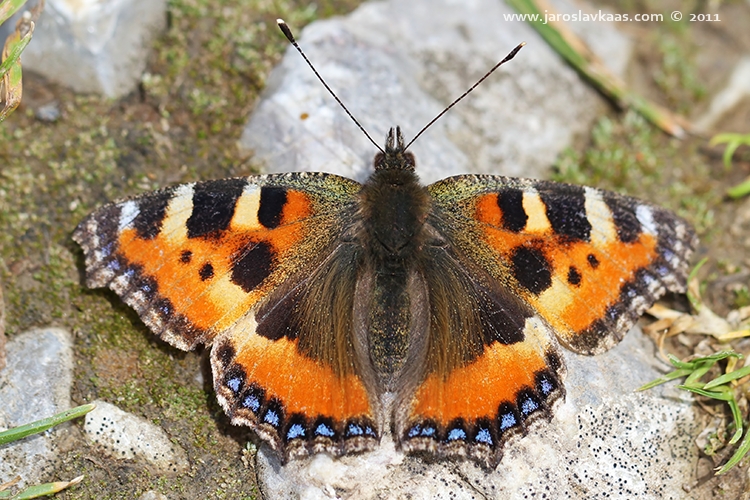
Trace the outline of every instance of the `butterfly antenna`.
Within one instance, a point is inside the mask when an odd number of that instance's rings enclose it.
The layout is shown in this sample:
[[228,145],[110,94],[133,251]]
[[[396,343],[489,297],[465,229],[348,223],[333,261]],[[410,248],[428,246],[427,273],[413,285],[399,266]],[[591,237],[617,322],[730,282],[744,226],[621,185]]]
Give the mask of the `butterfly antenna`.
[[381,153],[385,154],[384,150],[376,143],[365,129],[352,114],[324,80],[304,53],[294,37],[291,30],[285,22],[281,19],[277,19],[277,23],[280,29],[289,41],[300,54],[319,80],[340,106],[371,142]]
[[527,42],[522,42],[517,46],[503,59],[494,66],[480,79],[471,87],[456,99],[419,131],[413,139],[406,145],[405,150],[430,127],[454,106],[463,99],[470,93],[502,65],[515,57],[515,56],[526,43]]

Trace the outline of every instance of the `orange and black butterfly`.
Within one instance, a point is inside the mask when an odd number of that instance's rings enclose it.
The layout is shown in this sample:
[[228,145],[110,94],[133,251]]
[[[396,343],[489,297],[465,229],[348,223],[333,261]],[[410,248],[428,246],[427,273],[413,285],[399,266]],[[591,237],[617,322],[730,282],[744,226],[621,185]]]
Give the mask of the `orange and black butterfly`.
[[504,442],[540,417],[549,418],[553,403],[564,396],[564,368],[558,345],[582,354],[599,354],[618,343],[640,315],[667,291],[684,291],[689,258],[697,240],[689,224],[665,209],[607,191],[553,182],[486,175],[460,175],[423,187],[415,171],[415,162],[398,129],[389,132],[384,150],[375,157],[373,174],[364,184],[332,174],[308,173],[261,175],[179,185],[104,206],[82,221],[72,237],[84,248],[88,286],[112,288],[165,341],[185,351],[209,344],[217,399],[234,423],[248,425],[286,460],[322,451],[336,456],[375,448],[384,434],[391,434],[402,450],[471,457],[492,467],[499,462]]

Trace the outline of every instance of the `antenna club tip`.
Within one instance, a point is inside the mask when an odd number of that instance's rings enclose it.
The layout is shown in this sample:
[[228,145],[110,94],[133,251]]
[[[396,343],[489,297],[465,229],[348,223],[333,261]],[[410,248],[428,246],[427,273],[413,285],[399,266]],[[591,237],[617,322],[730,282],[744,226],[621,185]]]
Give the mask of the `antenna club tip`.
[[288,26],[283,19],[278,18],[276,21],[278,26],[290,43],[294,44],[295,40],[290,28]]
[[527,42],[524,41],[519,44],[519,48],[526,46]]

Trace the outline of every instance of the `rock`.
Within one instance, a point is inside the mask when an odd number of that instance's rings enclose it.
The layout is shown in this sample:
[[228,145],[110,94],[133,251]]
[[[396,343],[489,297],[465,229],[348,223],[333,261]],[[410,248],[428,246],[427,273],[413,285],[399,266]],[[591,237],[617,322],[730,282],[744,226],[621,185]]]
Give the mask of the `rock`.
[[729,112],[736,108],[742,101],[750,96],[750,56],[745,56],[736,64],[729,78],[725,87],[712,98],[708,109],[703,116],[695,120],[694,124],[697,130],[708,132]]
[[84,431],[91,441],[97,444],[106,452],[114,458],[131,460],[136,459],[143,460],[160,473],[175,473],[185,471],[188,467],[186,453],[180,446],[172,442],[164,430],[144,419],[128,413],[109,403],[97,399],[95,409],[85,416]]
[[45,8],[37,24],[32,40],[23,54],[24,69],[31,70],[80,92],[96,92],[114,98],[127,94],[136,88],[145,67],[152,40],[162,32],[166,25],[166,0],[102,0],[94,2],[83,2],[75,0],[47,0]]
[[146,492],[139,497],[139,500],[168,500],[168,498],[164,495],[156,491],[152,490]]
[[[329,84],[380,145],[388,128],[399,124],[408,139],[522,40],[529,43],[520,53],[432,127],[413,147],[419,175],[426,182],[465,172],[544,177],[557,154],[578,134],[588,130],[602,101],[524,22],[503,22],[503,15],[513,12],[500,1],[455,2],[450,0],[401,2],[391,1],[364,4],[348,17],[311,23],[300,35],[301,45]],[[415,457],[403,457],[387,439],[372,453],[336,459],[321,455],[282,466],[269,448],[262,446],[257,456],[258,484],[267,498],[554,498],[599,496],[689,498],[682,486],[692,476],[698,452],[691,439],[697,432],[692,402],[670,386],[635,395],[634,389],[661,375],[652,342],[636,329],[618,346],[602,356],[585,357],[566,352],[568,394],[551,421],[537,424],[526,436],[509,442],[500,466],[491,474],[469,461],[440,461],[428,464]],[[320,170],[365,180],[376,150],[326,92],[298,54],[291,48],[269,79],[268,87],[243,133],[240,146],[252,150],[268,171]],[[612,69],[621,74],[628,60],[629,44],[613,30],[594,22],[573,25],[605,61],[614,62]],[[555,2],[561,12],[569,11],[572,5]]]
[[699,431],[690,398],[670,386],[635,394],[634,389],[662,374],[657,367],[652,341],[635,328],[617,347],[598,357],[583,357],[564,351],[567,369],[565,402],[557,406],[551,422],[537,422],[526,436],[515,438],[505,445],[503,460],[495,471],[489,472],[470,461],[439,461],[428,465],[416,457],[404,456],[395,450],[392,442],[384,441],[380,449],[372,453],[335,459],[320,454],[306,460],[293,461],[282,467],[271,450],[262,445],[257,457],[257,473],[260,487],[266,498],[282,499],[305,498],[414,499],[525,498],[602,498],[610,496],[621,498],[702,498],[706,491],[696,490],[689,495],[683,488],[693,473],[698,457],[698,450],[692,441]]
[[[0,374],[0,428],[5,429],[48,417],[71,407],[70,395],[73,365],[72,342],[69,332],[58,328],[43,328],[22,333],[12,338],[7,344],[7,366]],[[39,481],[54,456],[54,443],[55,431],[53,430],[0,447],[0,484],[19,475],[22,479],[18,486]]]
[[[403,2],[392,1],[365,3],[348,17],[315,22],[304,29],[299,38],[305,51],[333,90],[382,147],[387,129],[400,124],[407,141],[521,41],[529,42],[520,53],[435,124],[411,148],[416,155],[418,171],[425,183],[462,172],[488,173],[543,178],[560,151],[570,144],[576,134],[587,132],[603,101],[525,22],[502,20],[514,11],[500,1],[480,0],[462,4],[448,0]],[[254,152],[254,157],[270,172],[325,170],[362,180],[367,176],[376,150],[334,101],[296,52],[290,48],[280,65],[270,75],[266,91],[243,132],[239,146]],[[608,25],[592,22],[575,25],[618,74],[623,72],[631,51],[629,42]],[[563,2],[555,2],[570,10],[573,6]]]

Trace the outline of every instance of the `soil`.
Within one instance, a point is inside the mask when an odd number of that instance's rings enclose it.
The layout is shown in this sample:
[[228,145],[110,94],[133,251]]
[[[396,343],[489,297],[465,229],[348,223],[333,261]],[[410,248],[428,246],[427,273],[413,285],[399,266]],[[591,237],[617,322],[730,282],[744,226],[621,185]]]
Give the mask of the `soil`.
[[[282,17],[298,31],[312,20],[353,10],[357,0],[337,0],[266,2],[259,0],[171,0],[168,31],[154,44],[145,78],[137,90],[122,99],[110,100],[91,95],[79,95],[27,72],[24,76],[24,103],[0,128],[0,286],[5,293],[6,331],[9,339],[31,327],[53,324],[67,328],[74,333],[76,366],[72,400],[78,404],[101,398],[161,425],[189,453],[190,473],[174,477],[154,475],[141,463],[111,460],[83,439],[67,439],[49,480],[62,480],[85,474],[84,482],[58,498],[135,498],[152,489],[172,498],[259,498],[252,465],[256,439],[248,430],[230,426],[213,395],[205,352],[183,353],[155,339],[134,313],[111,292],[82,287],[83,255],[69,237],[74,227],[87,214],[108,201],[177,183],[254,173],[253,159],[237,149],[236,142],[270,71],[286,48],[286,40],[275,31],[275,18]],[[694,134],[682,140],[670,138],[635,115],[612,110],[577,147],[563,154],[551,171],[553,177],[626,192],[672,208],[697,226],[702,242],[696,258],[709,257],[700,274],[708,306],[721,315],[750,303],[750,199],[729,200],[724,191],[750,176],[750,147],[739,148],[729,169],[722,164],[723,147],[708,147],[707,136]],[[635,40],[636,49],[627,83],[643,95],[692,119],[702,115],[740,57],[750,55],[750,4],[741,1],[705,2],[614,0],[600,3],[600,7],[623,13],[711,12],[719,15],[717,22],[670,22],[619,23],[617,27]],[[716,478],[708,467],[685,479],[686,489],[712,481],[716,498],[738,498],[746,487],[748,465],[743,463],[727,475]],[[714,132],[750,133],[750,98],[721,119]],[[697,342],[667,339],[666,350],[682,358],[691,355]],[[749,355],[750,342],[741,340],[722,345],[708,336],[708,343],[716,350],[730,347]],[[57,106],[61,116],[53,122],[41,119],[45,105]],[[736,392],[746,410],[746,387]],[[704,459],[713,467],[725,454]]]

